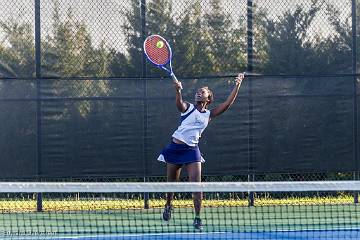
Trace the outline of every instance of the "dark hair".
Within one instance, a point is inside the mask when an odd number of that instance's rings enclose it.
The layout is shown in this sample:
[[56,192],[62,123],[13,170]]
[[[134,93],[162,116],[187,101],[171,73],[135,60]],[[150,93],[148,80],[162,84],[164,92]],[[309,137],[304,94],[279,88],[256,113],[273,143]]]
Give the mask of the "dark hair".
[[209,93],[208,100],[209,98],[209,104],[207,105],[210,105],[214,100],[214,95],[212,91],[206,86],[202,87],[205,88]]

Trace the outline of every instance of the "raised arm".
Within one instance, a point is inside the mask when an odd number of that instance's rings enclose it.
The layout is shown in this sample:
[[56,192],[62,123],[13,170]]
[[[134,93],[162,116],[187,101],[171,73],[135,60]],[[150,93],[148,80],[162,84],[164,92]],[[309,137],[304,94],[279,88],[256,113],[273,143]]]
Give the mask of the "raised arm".
[[227,110],[233,103],[236,98],[242,82],[243,78],[244,80],[244,75],[243,73],[239,73],[235,80],[235,85],[233,89],[230,94],[225,101],[213,109],[212,109],[210,114],[210,118],[213,118],[218,116]]
[[174,81],[174,84],[176,92],[176,106],[179,111],[183,113],[184,112],[187,110],[188,106],[188,104],[184,101],[183,101],[181,93],[182,87],[182,85],[180,81]]

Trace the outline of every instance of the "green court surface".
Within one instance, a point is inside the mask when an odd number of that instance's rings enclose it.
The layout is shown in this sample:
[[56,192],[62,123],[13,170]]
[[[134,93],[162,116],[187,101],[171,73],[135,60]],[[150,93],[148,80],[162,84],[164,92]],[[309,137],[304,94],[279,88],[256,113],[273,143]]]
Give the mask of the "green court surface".
[[[193,209],[189,207],[174,208],[172,220],[165,222],[161,219],[162,208],[109,210],[79,211],[62,211],[26,212],[2,213],[0,217],[0,232],[3,236],[30,235],[59,236],[65,236],[111,234],[138,234],[190,232],[195,232],[192,225],[193,215]],[[244,206],[230,207],[204,207],[202,214],[204,226],[203,232],[270,232],[299,231],[313,231],[317,230],[324,231],[360,229],[360,206],[353,204],[337,205],[330,205],[259,206],[251,207]]]

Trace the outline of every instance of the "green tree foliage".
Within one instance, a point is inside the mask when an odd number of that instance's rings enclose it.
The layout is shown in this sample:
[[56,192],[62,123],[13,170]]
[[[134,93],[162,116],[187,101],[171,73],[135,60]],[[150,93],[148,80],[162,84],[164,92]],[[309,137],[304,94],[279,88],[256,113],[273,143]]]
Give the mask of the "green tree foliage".
[[[29,78],[35,76],[35,55],[34,38],[30,24],[20,24],[14,20],[10,20],[6,22],[0,22],[0,28],[5,35],[3,44],[0,47],[0,76],[4,77],[19,78]],[[34,85],[32,81],[7,80],[0,82],[1,97],[34,97]]]
[[[267,22],[267,13],[266,9],[261,8],[254,3],[253,8],[253,27],[252,31],[253,35],[253,68],[254,72],[259,73],[263,73],[265,67],[264,63],[268,63],[268,46],[266,42],[267,36],[267,28],[266,30]],[[243,27],[239,31],[235,39],[240,39],[247,35],[246,21],[243,17],[238,20],[240,21],[239,25]],[[245,52],[248,46],[244,42],[242,50]],[[247,62],[245,59],[242,61]]]
[[[350,65],[348,60],[351,53],[352,45],[351,22],[340,19],[342,11],[329,3],[325,4],[323,0],[313,0],[307,5],[298,5],[294,11],[288,10],[276,20],[260,6],[254,6],[254,42],[255,60],[259,62],[259,69],[266,73],[281,74],[289,73],[294,74],[325,72],[334,70],[333,65],[339,71],[347,71]],[[223,9],[223,2],[219,0],[211,0],[209,8],[204,9],[200,0],[188,1],[180,14],[173,6],[173,2],[167,0],[146,1],[146,24],[145,35],[154,34],[161,34],[171,41],[175,55],[174,64],[178,73],[182,76],[193,76],[234,72],[245,67],[246,63],[246,20],[242,15],[236,23],[231,15]],[[44,37],[42,42],[43,76],[108,76],[137,77],[141,76],[143,63],[142,46],[143,37],[142,20],[138,0],[132,0],[129,8],[124,10],[123,15],[126,19],[126,23],[122,27],[122,31],[126,38],[126,51],[119,52],[115,49],[108,49],[104,42],[95,47],[84,22],[76,20],[70,7],[67,12],[65,18],[60,18],[59,1],[54,1],[55,6],[52,20],[53,24],[52,33]],[[32,28],[29,24],[21,24],[13,20],[0,23],[2,29],[6,36],[6,41],[0,45],[1,65],[0,63],[1,76],[34,76],[34,40]],[[327,20],[333,28],[333,33],[326,37],[319,36],[309,31],[319,10],[326,8]],[[161,73],[154,68],[149,66],[148,71],[149,75]],[[314,65],[318,66],[315,70]]]
[[[225,13],[220,0],[212,0],[209,12],[205,12],[202,8],[202,2],[199,0],[187,2],[186,6],[178,19],[175,19],[171,0],[156,0],[147,2],[146,23],[146,35],[155,34],[159,34],[167,38],[173,47],[174,55],[173,65],[175,66],[176,72],[182,76],[188,76],[218,74],[237,71],[245,67],[244,54],[244,45],[245,37],[243,36],[239,39],[239,34],[246,34],[243,30],[233,24],[230,15]],[[140,11],[139,12],[138,1],[134,1],[129,10],[124,13],[128,21],[123,28],[123,32],[127,36],[128,56],[120,55],[117,59],[118,62],[125,63],[127,58],[128,66],[133,66],[135,72],[131,71],[131,76],[140,76],[142,63],[142,53],[141,49],[143,41]],[[163,73],[152,67],[148,69],[149,75]],[[112,72],[116,71],[114,67]]]
[[[110,52],[105,46],[104,42],[100,43],[96,49],[93,45],[90,34],[85,23],[77,20],[74,16],[70,7],[67,11],[65,19],[61,21],[59,1],[55,1],[54,13],[52,19],[53,23],[52,34],[45,37],[46,41],[42,43],[43,69],[43,76],[68,77],[100,77],[110,75],[109,66],[111,61]],[[94,81],[85,79],[80,81],[57,81],[45,82],[44,86],[47,90],[48,95],[69,97],[70,96],[84,97],[89,96],[106,96],[110,94],[109,82],[105,80],[98,80]],[[85,115],[97,104],[102,104],[86,101],[78,107],[81,115]]]
[[[352,52],[353,48],[352,43],[352,30],[351,15],[347,16],[347,19],[344,21],[340,18],[341,12],[337,7],[331,4],[327,4],[326,8],[327,10],[327,18],[334,30],[328,37],[318,44],[317,49],[316,48],[319,58],[318,66],[322,66],[321,71],[325,73],[328,72],[349,73],[352,72]],[[320,64],[320,60],[321,61],[326,64]],[[357,36],[358,40],[360,38]]]
[[243,50],[244,48],[244,42],[240,40],[245,39],[245,35],[242,36],[238,33],[245,33],[238,30],[238,26],[233,27],[233,21],[230,14],[224,12],[221,0],[213,0],[210,2],[211,10],[204,15],[204,28],[203,37],[205,40],[206,52],[209,57],[210,61],[209,67],[211,67],[210,73],[216,73],[218,74],[230,72],[234,72],[244,70],[245,66]]
[[210,60],[208,55],[205,52],[205,43],[200,29],[203,29],[204,25],[202,18],[202,14],[201,1],[197,0],[190,3],[188,5],[184,12],[185,13],[179,24],[179,26],[176,38],[176,46],[174,49],[174,56],[176,56],[174,60],[177,72],[181,75],[189,76],[200,75],[205,73],[209,73]]
[[121,29],[126,38],[125,46],[127,54],[116,52],[115,48],[111,50],[113,54],[114,58],[111,60],[109,69],[113,76],[120,76],[141,77],[141,68],[138,66],[142,66],[141,44],[142,40],[141,25],[141,18],[138,0],[131,0],[129,9],[122,12],[122,14],[126,20]]
[[[166,0],[156,0],[147,2],[146,9],[146,25],[144,30],[142,24],[143,19],[139,7],[139,0],[131,0],[131,7],[122,14],[126,17],[126,21],[122,27],[122,31],[126,38],[127,55],[117,53],[111,65],[111,72],[115,73],[119,73],[118,68],[123,68],[121,72],[126,74],[131,77],[139,77],[142,75],[143,63],[143,54],[142,50],[144,37],[142,32],[145,31],[146,36],[152,34],[159,34],[169,39],[173,39],[175,29],[176,29],[173,17],[172,16],[172,5],[170,1]],[[162,72],[154,68],[148,68],[149,75],[150,73],[161,74]],[[123,69],[124,62],[128,69]]]
[[49,74],[63,77],[70,76],[108,76],[108,55],[109,53],[102,42],[98,48],[94,47],[85,23],[75,19],[71,8],[68,9],[65,20],[61,20],[59,9],[59,4],[56,0],[53,18],[53,30],[52,35],[47,36],[46,40],[43,44],[44,66],[46,69],[45,76],[49,71]]
[[174,34],[177,28],[176,24],[175,26],[173,15],[172,17],[173,11],[172,2],[168,0],[155,0],[151,1],[148,1],[146,18],[147,26],[146,26],[148,34],[160,34],[167,38],[174,37]]
[[10,20],[6,22],[0,22],[0,28],[5,35],[5,41],[0,47],[1,64],[0,66],[1,70],[0,75],[4,77],[33,77],[35,68],[34,47],[34,39],[32,29],[30,24],[20,24],[14,20]]
[[265,63],[265,72],[275,74],[306,74],[313,73],[314,69],[313,60],[315,53],[312,43],[308,40],[308,31],[317,13],[321,8],[322,3],[317,0],[312,0],[311,8],[306,11],[302,5],[297,5],[295,12],[287,11],[282,15],[278,21],[269,18],[266,23],[267,35],[266,41],[268,46],[268,62]]
[[[294,11],[287,11],[278,20],[268,19],[264,22],[266,32],[265,39],[266,43],[267,55],[263,64],[265,73],[278,74],[314,74],[341,73],[351,71],[352,38],[351,21],[341,19],[341,10],[334,5],[325,2],[321,0],[312,0],[309,8],[307,10],[303,5],[298,5]],[[321,36],[316,33],[310,31],[313,24],[322,24],[326,28],[327,36]],[[321,23],[313,21],[319,12],[325,9],[327,18],[322,18]]]

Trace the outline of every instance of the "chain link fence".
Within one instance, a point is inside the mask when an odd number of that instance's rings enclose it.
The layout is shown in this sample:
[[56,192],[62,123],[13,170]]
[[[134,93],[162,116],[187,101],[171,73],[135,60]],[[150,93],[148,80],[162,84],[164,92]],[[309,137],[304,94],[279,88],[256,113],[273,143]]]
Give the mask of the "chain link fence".
[[3,153],[1,178],[9,179],[113,181],[165,181],[163,166],[155,163],[156,155],[168,140],[177,120],[175,109],[169,110],[173,104],[172,86],[164,72],[147,63],[142,51],[143,40],[150,34],[161,34],[170,41],[174,51],[174,70],[185,86],[184,97],[191,100],[194,89],[207,84],[214,90],[217,104],[226,98],[232,78],[237,72],[250,71],[261,75],[250,79],[241,89],[238,103],[205,134],[202,147],[208,160],[204,170],[204,181],[266,181],[339,180],[358,179],[359,165],[358,120],[359,86],[357,81],[358,55],[358,1],[312,0],[265,0],[243,1],[217,0],[201,1],[139,0],[107,1],[103,0],[79,1],[62,0],[44,1],[15,0],[0,2],[0,79],[1,138],[0,149]]

